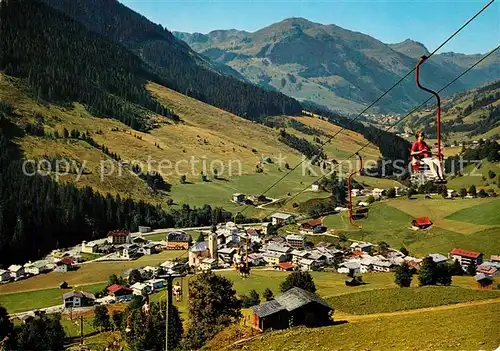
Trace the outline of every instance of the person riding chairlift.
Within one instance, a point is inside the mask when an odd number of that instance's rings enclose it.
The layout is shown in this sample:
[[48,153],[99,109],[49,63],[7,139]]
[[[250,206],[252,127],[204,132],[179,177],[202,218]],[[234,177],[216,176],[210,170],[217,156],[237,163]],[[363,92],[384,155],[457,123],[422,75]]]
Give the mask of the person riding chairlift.
[[413,144],[411,149],[412,163],[414,170],[418,170],[418,163],[421,162],[429,166],[430,169],[435,178],[435,183],[443,183],[443,184],[447,182],[444,177],[444,174],[441,161],[436,157],[431,157],[431,152],[429,147],[424,140],[424,135],[422,131],[417,131],[415,136],[417,140]]

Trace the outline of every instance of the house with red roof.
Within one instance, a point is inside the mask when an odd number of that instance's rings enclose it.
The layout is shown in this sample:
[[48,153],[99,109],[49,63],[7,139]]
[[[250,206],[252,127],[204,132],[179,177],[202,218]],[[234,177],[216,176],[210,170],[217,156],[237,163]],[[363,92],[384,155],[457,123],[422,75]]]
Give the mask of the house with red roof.
[[71,257],[65,257],[57,262],[56,261],[56,266],[54,270],[54,272],[67,272],[73,269],[73,267],[74,259]]
[[107,287],[107,289],[108,295],[113,296],[118,301],[131,299],[133,295],[133,289],[116,284],[113,284]]
[[322,219],[314,219],[303,223],[299,225],[299,229],[301,233],[306,234],[313,234],[325,232],[327,228],[322,225]]
[[450,255],[453,259],[454,260],[458,260],[464,270],[468,270],[467,269],[472,262],[476,267],[482,263],[483,259],[483,255],[481,252],[466,250],[458,248],[454,248],[450,253]]
[[422,230],[425,229],[426,229],[432,225],[433,224],[431,220],[427,217],[421,217],[414,219],[412,222],[412,226]]
[[293,270],[294,266],[294,264],[287,262],[280,262],[278,266],[280,270],[285,271],[289,271]]

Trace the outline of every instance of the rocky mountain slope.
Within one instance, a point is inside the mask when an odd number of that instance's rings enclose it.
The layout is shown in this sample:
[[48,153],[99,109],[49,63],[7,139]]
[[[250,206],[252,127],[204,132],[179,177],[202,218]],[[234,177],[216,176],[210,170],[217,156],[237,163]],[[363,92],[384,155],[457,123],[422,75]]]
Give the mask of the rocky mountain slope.
[[[301,100],[308,100],[335,110],[350,112],[356,112],[381,94],[414,66],[419,56],[429,52],[422,44],[409,39],[397,44],[386,44],[366,34],[350,31],[334,25],[325,25],[314,23],[302,18],[290,18],[274,24],[252,33],[235,30],[216,30],[206,34],[173,33],[198,52],[216,62],[224,63],[237,70],[248,79],[270,89],[274,89]],[[432,57],[422,71],[422,80],[432,87],[438,88],[443,86],[481,56],[444,53]],[[400,112],[413,106],[424,98],[424,94],[414,87],[413,77],[408,77],[403,84],[392,92],[378,104],[379,110],[385,112]],[[496,53],[481,65],[455,84],[450,92],[457,92],[492,80],[500,74],[500,54]]]

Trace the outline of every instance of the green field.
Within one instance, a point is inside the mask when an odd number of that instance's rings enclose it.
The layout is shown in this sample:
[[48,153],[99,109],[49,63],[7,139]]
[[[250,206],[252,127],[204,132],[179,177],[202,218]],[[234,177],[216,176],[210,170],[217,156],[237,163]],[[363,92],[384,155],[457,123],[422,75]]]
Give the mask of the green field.
[[405,314],[396,314],[382,318],[374,318],[327,327],[317,328],[299,328],[267,333],[239,346],[231,348],[232,350],[273,351],[290,350],[296,351],[363,350],[494,350],[500,345],[500,335],[498,331],[498,325],[500,321],[500,302],[481,305]]
[[[57,288],[52,288],[48,289],[21,292],[5,294],[0,294],[0,305],[6,308],[11,314],[30,310],[59,305],[62,305],[62,295],[73,290],[64,290]],[[99,284],[95,284],[80,286],[79,288],[86,291],[94,293],[101,291],[105,288],[106,284],[101,283]]]
[[[438,197],[428,200],[419,195],[413,199],[401,198],[386,200],[371,205],[368,218],[359,220],[355,222],[363,228],[357,229],[349,224],[347,212],[327,216],[323,222],[336,236],[343,232],[349,239],[368,241],[376,244],[381,241],[385,241],[392,247],[398,249],[402,247],[409,249],[411,255],[421,256],[436,252],[446,254],[455,247],[480,251],[487,255],[494,254],[500,251],[500,227],[498,223],[497,209],[499,200],[492,198],[478,199],[457,199],[451,200]],[[427,231],[414,231],[410,229],[412,218],[428,216],[435,224]]]
[[478,205],[465,209],[456,212],[446,217],[447,219],[454,220],[462,222],[466,222],[481,225],[496,225],[500,226],[500,199],[496,199],[496,200],[486,203]]
[[[363,275],[363,279],[366,284],[355,287],[346,287],[344,281],[345,275],[330,272],[311,272],[319,295],[326,297],[382,289],[395,288],[393,273],[367,273]],[[18,312],[61,304],[61,295],[66,291],[54,288],[28,291],[6,293],[0,294],[0,304],[7,308],[11,314]],[[238,295],[248,294],[250,290],[254,289],[261,295],[267,287],[276,295],[280,293],[280,285],[289,273],[273,270],[253,269],[249,278],[245,279],[240,278],[238,273],[234,271],[221,271],[217,273],[231,280]],[[473,288],[475,286],[473,277],[454,277],[453,287]],[[73,286],[76,288],[93,292],[101,291],[105,287],[106,283],[98,283],[93,285]],[[187,311],[187,302],[185,298],[180,302],[176,304],[182,312]],[[177,279],[182,282],[184,294],[187,294],[189,278]],[[156,301],[164,298],[165,292],[161,291],[152,295],[152,300]]]
[[342,295],[328,298],[327,300],[336,311],[340,311],[351,314],[370,314],[391,312],[439,306],[477,300],[496,298],[500,298],[500,291],[483,291],[450,286],[430,286],[426,287],[400,288],[382,289],[371,291],[366,291]]

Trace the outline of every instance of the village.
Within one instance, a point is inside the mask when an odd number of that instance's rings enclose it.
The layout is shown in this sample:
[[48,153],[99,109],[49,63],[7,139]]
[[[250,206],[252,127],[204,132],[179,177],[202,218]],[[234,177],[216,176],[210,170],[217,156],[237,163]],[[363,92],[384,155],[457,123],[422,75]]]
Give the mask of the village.
[[[167,287],[166,276],[173,275],[178,277],[201,272],[238,269],[243,280],[254,269],[285,271],[327,271],[345,274],[345,286],[363,285],[362,275],[371,272],[392,272],[405,262],[417,273],[424,257],[413,257],[382,242],[377,244],[352,240],[334,234],[322,224],[321,218],[297,222],[293,214],[277,212],[273,214],[268,222],[244,228],[232,222],[217,224],[215,231],[208,229],[198,231],[199,237],[195,242],[190,233],[180,230],[166,232],[161,241],[148,240],[146,235],[152,230],[148,227],[141,227],[138,235],[132,236],[130,232],[123,230],[110,231],[106,240],[82,243],[78,250],[56,250],[42,260],[21,265],[12,265],[6,270],[0,270],[0,282],[5,283],[51,272],[66,272],[78,269],[82,255],[91,254],[100,255],[95,259],[107,261],[134,260],[143,255],[153,255],[164,250],[176,250],[180,252],[178,259],[166,261],[156,266],[146,266],[135,269],[128,269],[101,293],[97,294],[75,289],[62,294],[61,304],[56,310],[87,308],[97,304],[120,303],[131,301],[134,296],[147,296]],[[461,248],[454,248],[445,256],[438,253],[427,253],[436,264],[459,262],[464,274],[474,275],[478,288],[487,289],[492,288],[494,279],[500,275],[500,254],[485,258],[482,253]],[[432,224],[426,219],[415,219],[412,224],[413,230],[424,230]],[[313,244],[309,239],[315,236],[326,236],[337,239],[338,244],[322,241]],[[182,285],[177,282],[171,290],[176,299],[182,298]],[[287,231],[287,235],[277,235],[278,230],[284,226],[297,228],[295,232]],[[61,281],[59,288],[63,291],[72,289],[70,282]],[[20,314],[23,319],[32,318],[37,311]]]

